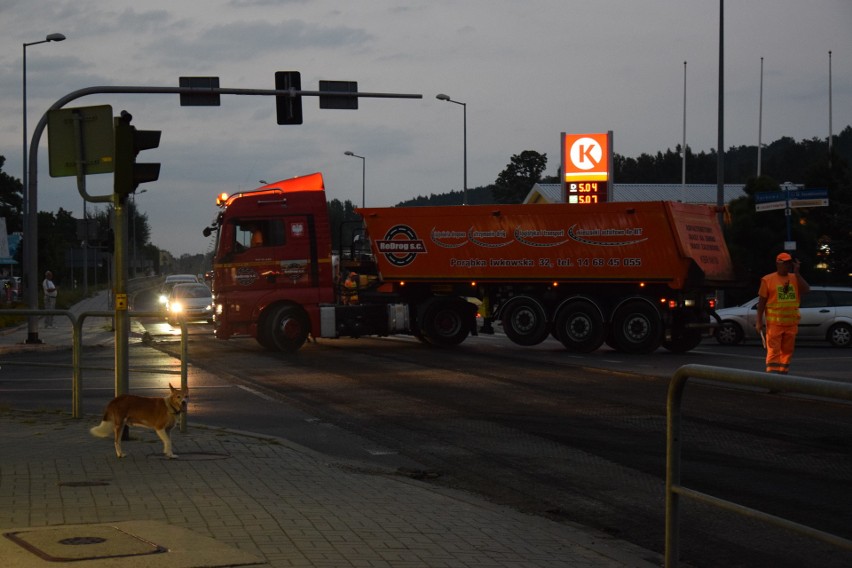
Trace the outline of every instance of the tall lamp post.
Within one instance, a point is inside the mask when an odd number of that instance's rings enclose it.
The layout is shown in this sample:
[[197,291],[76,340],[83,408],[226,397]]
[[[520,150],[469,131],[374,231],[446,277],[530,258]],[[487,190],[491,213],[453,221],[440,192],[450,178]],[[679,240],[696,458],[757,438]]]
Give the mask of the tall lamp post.
[[[23,231],[24,235],[29,235],[28,226],[28,213],[29,209],[28,196],[28,154],[27,150],[28,142],[27,117],[27,94],[26,47],[43,43],[64,41],[66,37],[60,33],[53,33],[46,36],[44,40],[23,43],[22,76],[23,126],[22,168],[23,196],[22,201]],[[28,329],[28,342],[38,342],[35,324],[36,317],[30,315]],[[26,282],[27,287],[37,287],[37,281]],[[28,270],[24,273],[34,274],[38,273],[37,269]],[[37,243],[25,243],[25,246],[37,246]],[[29,309],[37,309],[37,305],[29,305]],[[37,297],[36,295],[28,293],[27,298]]]
[[357,155],[350,151],[345,151],[344,154],[348,156],[359,158],[362,160],[362,208],[366,207],[365,206],[365,168],[366,158],[363,156]]
[[463,205],[467,205],[467,150],[466,107],[466,103],[454,100],[445,94],[439,94],[435,96],[439,100],[455,103],[463,107],[463,125],[464,163],[464,173],[463,196]]

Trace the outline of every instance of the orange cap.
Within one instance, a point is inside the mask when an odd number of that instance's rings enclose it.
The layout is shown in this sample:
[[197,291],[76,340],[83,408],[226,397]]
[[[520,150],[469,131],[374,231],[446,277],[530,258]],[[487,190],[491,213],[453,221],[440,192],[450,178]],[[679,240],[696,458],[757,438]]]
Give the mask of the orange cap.
[[783,253],[778,254],[776,258],[776,262],[781,262],[792,261],[793,259],[791,255],[785,252],[781,252]]

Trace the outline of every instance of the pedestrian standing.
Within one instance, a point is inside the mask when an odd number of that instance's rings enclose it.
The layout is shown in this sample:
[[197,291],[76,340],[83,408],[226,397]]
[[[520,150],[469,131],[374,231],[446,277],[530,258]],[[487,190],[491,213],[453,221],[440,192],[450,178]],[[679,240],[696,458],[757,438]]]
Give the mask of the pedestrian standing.
[[765,321],[766,373],[787,374],[794,349],[800,315],[799,308],[802,296],[811,289],[800,273],[800,262],[785,251],[776,256],[776,271],[761,278],[757,311],[756,328],[758,334],[763,335]]
[[[53,281],[53,273],[49,270],[45,272],[45,277],[42,284],[44,295],[44,310],[53,310],[56,308],[57,288]],[[45,316],[45,328],[53,328],[53,315],[49,314]]]

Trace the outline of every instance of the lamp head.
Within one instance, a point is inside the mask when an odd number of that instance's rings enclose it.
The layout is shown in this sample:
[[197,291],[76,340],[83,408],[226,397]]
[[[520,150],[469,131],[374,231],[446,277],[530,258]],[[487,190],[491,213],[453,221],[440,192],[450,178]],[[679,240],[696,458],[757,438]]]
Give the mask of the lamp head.
[[345,151],[344,154],[348,156],[354,156],[354,153],[351,151]]
[[448,95],[444,94],[438,94],[437,96],[436,94],[436,99],[446,101],[450,101],[450,97]]
[[65,40],[66,38],[63,34],[59,33],[53,33],[46,36],[46,41],[50,42],[52,41],[56,41],[56,42]]

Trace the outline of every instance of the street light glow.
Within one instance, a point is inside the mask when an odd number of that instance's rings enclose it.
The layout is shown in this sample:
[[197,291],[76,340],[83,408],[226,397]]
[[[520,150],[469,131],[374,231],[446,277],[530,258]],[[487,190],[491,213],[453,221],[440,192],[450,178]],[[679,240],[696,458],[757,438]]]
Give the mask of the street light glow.
[[345,151],[344,155],[358,158],[362,160],[362,208],[366,207],[365,206],[365,173],[366,157],[362,156],[356,154],[351,151]]

